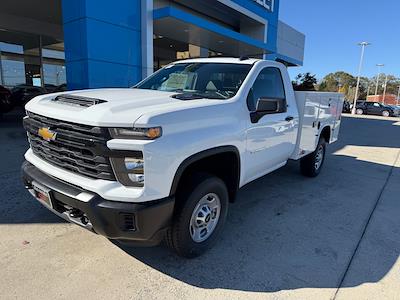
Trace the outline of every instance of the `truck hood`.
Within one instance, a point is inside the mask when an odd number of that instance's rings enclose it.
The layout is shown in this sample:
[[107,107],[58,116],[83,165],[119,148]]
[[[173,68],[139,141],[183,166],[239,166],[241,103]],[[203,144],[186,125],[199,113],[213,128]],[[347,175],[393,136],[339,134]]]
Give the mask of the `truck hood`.
[[[125,88],[121,89],[101,89],[74,91],[42,95],[34,98],[25,105],[26,110],[37,114],[56,119],[88,125],[109,127],[113,126],[120,127],[129,127],[133,126],[134,122],[143,115],[151,113],[160,113],[168,111],[205,106],[219,101],[218,100],[198,99],[189,101],[176,99],[171,96],[177,93],[140,89]],[[104,102],[87,107],[60,102],[53,100],[59,95],[68,95],[103,100]]]

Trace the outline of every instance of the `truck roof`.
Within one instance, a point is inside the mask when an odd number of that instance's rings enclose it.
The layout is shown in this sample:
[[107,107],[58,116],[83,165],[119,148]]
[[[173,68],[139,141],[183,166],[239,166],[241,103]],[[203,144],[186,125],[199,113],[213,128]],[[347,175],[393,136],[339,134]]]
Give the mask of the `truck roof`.
[[237,58],[231,57],[214,57],[210,58],[199,58],[180,60],[173,63],[179,63],[227,63],[242,64],[246,64],[250,65],[253,64],[258,61],[261,61],[261,59],[248,58],[244,59]]

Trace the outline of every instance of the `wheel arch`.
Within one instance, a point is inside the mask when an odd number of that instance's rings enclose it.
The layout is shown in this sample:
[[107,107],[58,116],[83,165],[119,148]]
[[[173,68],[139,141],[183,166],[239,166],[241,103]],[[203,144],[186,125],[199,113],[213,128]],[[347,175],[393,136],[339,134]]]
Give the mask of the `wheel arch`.
[[320,134],[320,136],[321,138],[322,136],[329,145],[331,137],[331,132],[332,130],[330,125],[327,125],[323,127]]
[[[239,187],[241,167],[240,154],[236,146],[228,145],[226,146],[221,146],[201,151],[190,156],[183,161],[179,166],[174,176],[170,191],[170,196],[174,196],[178,190],[181,183],[186,179],[187,179],[185,175],[189,175],[191,171],[208,172],[221,178],[226,184],[228,189],[230,202],[234,201]],[[227,165],[227,162],[232,162],[232,165]],[[218,168],[222,166],[225,168]]]

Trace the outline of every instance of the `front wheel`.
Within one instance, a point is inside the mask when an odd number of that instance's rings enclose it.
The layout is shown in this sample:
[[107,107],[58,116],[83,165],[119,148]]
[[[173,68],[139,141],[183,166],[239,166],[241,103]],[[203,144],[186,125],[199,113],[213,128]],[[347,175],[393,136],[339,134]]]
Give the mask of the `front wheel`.
[[387,117],[391,116],[390,115],[390,112],[385,110],[382,112],[382,116]]
[[184,257],[191,258],[201,255],[213,245],[221,231],[227,215],[229,199],[227,189],[225,183],[217,177],[210,175],[202,174],[198,174],[193,177],[192,183],[186,187],[188,191],[178,193],[177,200],[177,206],[171,228],[167,231],[166,240],[167,245],[179,255]]
[[361,115],[365,112],[361,109],[356,109],[356,113],[357,115]]
[[321,137],[315,151],[304,157],[300,159],[300,167],[301,173],[305,176],[310,177],[314,177],[318,176],[322,168],[324,162],[326,150],[326,143],[325,139]]

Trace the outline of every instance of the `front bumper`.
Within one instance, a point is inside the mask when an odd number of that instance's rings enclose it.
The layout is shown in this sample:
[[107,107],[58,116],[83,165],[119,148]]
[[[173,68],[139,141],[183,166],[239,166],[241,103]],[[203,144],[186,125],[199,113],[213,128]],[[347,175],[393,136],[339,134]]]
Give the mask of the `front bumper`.
[[92,192],[84,190],[78,187],[57,179],[46,174],[30,163],[25,161],[22,166],[22,177],[26,188],[31,191],[33,190],[32,182],[36,182],[50,190],[52,201],[52,208],[46,205],[47,208],[64,219],[79,225],[87,229],[111,239],[134,242],[145,245],[157,245],[162,239],[166,230],[170,225],[174,207],[174,198],[170,197],[158,200],[141,203],[133,203],[109,201]]

